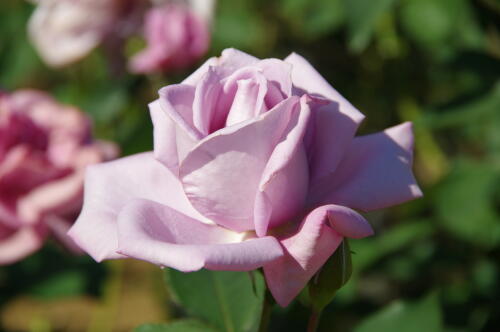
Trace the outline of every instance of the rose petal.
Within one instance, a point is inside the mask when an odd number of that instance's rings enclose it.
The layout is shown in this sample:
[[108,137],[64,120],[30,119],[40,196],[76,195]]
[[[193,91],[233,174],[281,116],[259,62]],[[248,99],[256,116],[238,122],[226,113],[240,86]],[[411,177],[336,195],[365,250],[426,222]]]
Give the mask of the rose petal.
[[218,129],[223,122],[225,114],[219,114],[216,107],[218,99],[222,89],[220,82],[221,79],[217,71],[210,67],[209,67],[206,73],[200,80],[196,88],[193,104],[193,121],[196,128],[205,136],[209,134],[213,129],[214,127]]
[[255,269],[283,255],[282,249],[278,241],[272,237],[259,238],[242,241],[242,235],[217,226],[204,224],[169,207],[152,201],[142,200],[136,200],[124,207],[119,216],[119,253],[135,258],[151,262],[158,265],[171,267],[186,272],[195,271],[204,267],[208,269],[219,270],[247,271]]
[[367,221],[353,210],[345,207],[333,205],[326,205],[318,208],[309,213],[304,219],[297,232],[290,236],[278,237],[285,250],[285,255],[275,261],[264,266],[264,270],[267,284],[277,303],[284,307],[288,305],[298,294],[312,277],[334,252],[342,240],[343,236],[359,238],[371,235],[373,231]]
[[317,186],[311,194],[312,200],[343,205],[366,211],[381,209],[423,196],[412,173],[413,145],[412,123],[407,122],[375,134],[355,138],[338,168],[329,180],[325,182],[325,186]]
[[160,101],[156,100],[148,105],[149,106],[150,114],[154,128],[153,132],[154,144],[154,155],[157,160],[161,162],[175,173],[177,172],[177,168],[179,163],[177,149],[177,144],[176,135],[177,127],[168,114],[161,108]]
[[159,99],[161,107],[179,127],[183,130],[195,141],[205,136],[194,126],[193,119],[193,104],[195,92],[195,88],[188,85],[176,84],[178,85],[169,85],[159,90]]
[[259,182],[266,164],[275,146],[282,139],[286,129],[298,102],[295,96],[284,101],[272,110],[262,115],[258,119],[237,124],[233,126],[224,128],[208,136],[197,145],[186,157],[180,167],[179,176],[183,184],[185,193],[194,207],[204,215],[218,224],[236,231],[254,230],[253,212],[255,199]]
[[[290,122],[286,137],[276,146],[265,168],[259,185],[258,196],[263,196],[256,199],[255,214],[255,229],[258,236],[265,236],[268,227],[276,227],[283,223],[287,222],[303,209],[308,189],[309,180],[307,158],[302,140],[306,131],[309,118],[311,113],[308,105],[307,98],[302,97],[300,105],[300,110]],[[263,207],[265,210],[260,211]]]
[[323,182],[325,178],[335,172],[338,165],[349,147],[357,129],[360,123],[360,119],[355,119],[339,111],[339,104],[336,102],[332,102],[325,105],[319,105],[313,110],[309,129],[307,135],[307,148],[312,185]]
[[119,211],[130,201],[137,198],[150,199],[173,207],[182,213],[199,220],[204,220],[202,216],[194,210],[185,197],[180,184],[176,177],[164,166],[155,160],[152,153],[143,153],[109,162],[88,167],[85,180],[84,205],[81,213],[76,222],[68,233],[79,246],[86,251],[97,261],[105,259],[123,257],[115,252],[118,246],[117,237],[117,219]]

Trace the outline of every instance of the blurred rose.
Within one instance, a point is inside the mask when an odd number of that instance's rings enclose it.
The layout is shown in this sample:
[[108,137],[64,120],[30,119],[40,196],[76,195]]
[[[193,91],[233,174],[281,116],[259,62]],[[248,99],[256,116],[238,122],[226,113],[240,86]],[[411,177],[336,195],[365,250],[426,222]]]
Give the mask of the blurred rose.
[[[135,72],[148,72],[182,68],[191,64],[206,53],[209,41],[209,23],[213,14],[214,0],[197,0],[183,1],[161,0],[154,1],[142,0],[39,0],[29,23],[29,35],[35,47],[44,61],[52,67],[61,67],[78,61],[100,44],[106,46],[112,67],[122,62],[124,41],[133,34],[138,33],[142,25],[148,44],[147,48],[132,59],[130,65],[131,70]],[[146,8],[150,8],[145,16]]]
[[115,21],[119,19],[119,0],[40,0],[29,22],[29,35],[41,57],[49,65],[55,67],[63,66],[79,60],[86,55],[99,44],[114,26]]
[[146,40],[148,44],[147,48],[132,58],[130,64],[131,71],[141,73],[145,73],[157,71],[168,71],[172,69],[181,69],[193,64],[203,56],[208,50],[210,36],[209,27],[206,21],[183,3],[174,2],[170,3],[150,9],[145,17],[144,30]]
[[38,249],[47,235],[52,233],[71,249],[77,248],[65,234],[81,208],[83,191],[83,173],[87,165],[111,159],[117,156],[117,148],[112,144],[92,140],[89,119],[75,108],[59,104],[45,93],[27,90],[0,95],[0,264],[7,264],[18,260]]
[[180,84],[167,86],[159,91],[160,98],[149,105],[154,126],[154,153],[144,153],[89,168],[86,177],[86,191],[82,213],[68,234],[97,260],[128,256],[184,271],[202,269],[245,271],[263,267],[268,287],[280,305],[287,305],[333,253],[344,237],[361,238],[372,234],[372,229],[364,218],[352,209],[367,211],[384,208],[419,197],[421,193],[411,171],[413,143],[412,127],[408,122],[369,136],[353,137],[364,116],[323,79],[305,59],[293,53],[284,60],[272,59],[261,60],[230,48],[219,58],[212,58]]

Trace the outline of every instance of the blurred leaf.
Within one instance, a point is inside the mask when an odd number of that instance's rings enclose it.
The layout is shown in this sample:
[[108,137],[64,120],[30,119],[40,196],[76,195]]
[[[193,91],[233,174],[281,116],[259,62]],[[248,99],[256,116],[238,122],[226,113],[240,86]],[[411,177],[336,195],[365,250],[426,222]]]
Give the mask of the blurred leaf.
[[54,298],[64,296],[71,296],[80,294],[85,292],[86,284],[85,276],[78,271],[63,271],[65,272],[60,272],[51,276],[45,280],[33,286],[31,293],[43,298]]
[[346,11],[347,22],[349,33],[349,47],[356,52],[361,52],[366,48],[372,36],[375,27],[379,19],[385,12],[389,10],[396,0],[373,0],[369,1],[361,0],[344,0]]
[[436,294],[431,294],[416,302],[407,302],[397,301],[392,303],[373,315],[369,317],[354,329],[355,332],[418,332],[422,331],[431,332],[438,332],[442,331],[442,321],[440,305]]
[[247,0],[233,0],[231,1],[222,1],[218,3],[217,10],[217,18],[214,23],[212,47],[218,50],[230,47],[252,51],[252,53],[262,51],[268,44],[273,35],[273,30],[270,22],[263,20],[261,15],[255,9],[252,2]]
[[315,1],[305,0],[282,0],[280,9],[283,15],[295,29],[295,33],[311,38],[316,38],[333,31],[340,27],[344,23],[345,17],[344,8],[342,0],[319,0]]
[[346,237],[344,239],[331,257],[327,261],[316,275],[311,280],[308,285],[309,291],[309,298],[311,303],[317,312],[319,312],[332,301],[337,291],[349,281],[352,271],[351,252]]
[[459,106],[437,112],[428,112],[422,117],[423,125],[429,128],[439,129],[457,126],[464,126],[469,125],[473,122],[482,117],[484,118],[486,115],[493,114],[498,112],[498,105],[500,105],[500,83],[497,83],[491,91],[485,95],[477,99],[467,103],[458,105]]
[[442,45],[447,41],[452,41],[456,43],[471,47],[479,47],[483,45],[483,35],[478,25],[473,16],[473,10],[468,0],[405,0],[402,2],[401,15],[401,19],[403,27],[410,37],[424,46],[440,48],[449,44]]
[[171,323],[165,324],[145,324],[138,327],[134,329],[134,332],[215,332],[218,331],[196,320],[179,320]]
[[448,231],[463,240],[471,242],[481,247],[489,248],[500,241],[500,226],[498,222],[499,217],[495,210],[494,195],[498,187],[500,176],[499,170],[493,165],[468,161],[462,161],[457,164],[450,174],[438,188],[434,201],[441,224]]
[[400,224],[395,225],[388,230],[371,238],[365,239],[362,241],[352,241],[351,244],[355,253],[353,257],[354,272],[358,272],[369,267],[383,257],[391,253],[398,251],[407,246],[420,239],[428,238],[432,234],[434,230],[430,222],[426,220],[415,220],[413,221],[406,221]]
[[202,270],[190,273],[184,273],[169,268],[166,272],[168,285],[177,301],[192,315],[204,319],[224,331],[251,331],[256,325],[260,318],[260,314],[265,288],[263,277],[259,274],[254,274],[256,292],[254,292],[251,278],[247,273],[241,272]]

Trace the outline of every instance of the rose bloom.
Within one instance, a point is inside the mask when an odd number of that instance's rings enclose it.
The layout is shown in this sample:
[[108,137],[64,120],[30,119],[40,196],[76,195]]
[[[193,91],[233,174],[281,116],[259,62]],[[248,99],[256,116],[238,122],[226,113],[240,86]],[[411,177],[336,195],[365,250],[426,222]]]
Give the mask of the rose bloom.
[[84,169],[87,165],[109,160],[117,156],[117,148],[112,144],[92,140],[89,119],[75,108],[59,104],[45,93],[29,90],[21,90],[10,94],[0,93],[0,264],[7,264],[19,260],[40,248],[46,236],[52,233],[70,249],[79,249],[66,234],[82,207]]
[[108,51],[112,63],[122,62],[120,58],[125,40],[129,37],[143,30],[148,44],[147,48],[132,58],[129,67],[134,72],[147,73],[155,71],[167,71],[173,69],[180,69],[192,64],[202,57],[208,49],[210,36],[209,23],[213,14],[214,0],[198,0],[182,1],[160,0],[38,0],[36,9],[30,19],[28,29],[30,38],[44,62],[53,67],[61,67],[78,61],[102,43]]
[[200,59],[207,51],[209,46],[210,34],[207,22],[188,7],[182,3],[173,2],[150,9],[145,17],[144,33],[148,44],[147,48],[137,54],[131,59],[130,68],[132,72],[143,73],[159,71],[168,71],[174,69],[182,69],[191,65]]
[[245,271],[263,267],[268,287],[279,304],[286,307],[334,252],[344,237],[361,238],[374,233],[367,221],[354,210],[370,211],[398,204],[422,196],[411,170],[413,142],[412,125],[405,123],[376,134],[353,137],[364,116],[323,79],[319,73],[301,56],[293,53],[285,59],[259,59],[234,49],[228,49],[218,58],[211,58],[180,84],[164,87],[159,92],[159,99],[149,104],[154,127],[154,151],[87,168],[84,205],[81,215],[68,234],[96,260],[132,257],[187,272],[201,269]]

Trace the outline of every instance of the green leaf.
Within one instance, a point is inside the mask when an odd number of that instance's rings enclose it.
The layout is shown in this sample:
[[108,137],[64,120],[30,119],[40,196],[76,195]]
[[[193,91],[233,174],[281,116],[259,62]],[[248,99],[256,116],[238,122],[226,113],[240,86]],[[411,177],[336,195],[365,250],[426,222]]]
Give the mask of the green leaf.
[[355,274],[371,266],[385,256],[395,252],[399,251],[417,241],[431,236],[435,229],[429,221],[425,220],[415,220],[413,221],[406,221],[391,228],[386,231],[371,238],[364,239],[361,241],[352,241],[353,251],[357,254],[353,255],[353,263],[356,268]]
[[86,284],[84,276],[79,271],[69,270],[71,271],[61,272],[51,276],[45,280],[37,284],[31,289],[31,293],[42,298],[55,298],[65,296],[74,296],[83,293],[85,290]]
[[181,320],[166,324],[145,324],[138,327],[134,329],[134,332],[214,332],[218,331],[196,320]]
[[402,2],[401,15],[401,21],[403,28],[411,38],[424,46],[440,48],[443,43],[452,41],[456,44],[475,48],[483,45],[483,35],[478,24],[472,14],[473,12],[469,2],[465,0],[406,0]]
[[315,1],[305,0],[282,0],[280,11],[283,16],[293,28],[295,33],[312,39],[319,37],[335,30],[343,24],[345,19],[345,14],[342,0],[319,0]]
[[398,301],[394,302],[368,318],[361,323],[354,331],[359,332],[418,332],[422,331],[431,332],[438,332],[442,331],[442,316],[437,295],[431,294],[417,302],[406,302]]
[[370,40],[376,25],[383,14],[389,10],[396,0],[373,0],[369,1],[361,0],[344,0],[346,12],[349,37],[349,45],[351,49],[357,52],[360,52],[366,48]]
[[498,190],[500,177],[500,173],[494,165],[469,161],[461,161],[455,167],[451,173],[437,189],[434,201],[441,224],[446,230],[463,240],[470,242],[484,248],[491,248],[500,241],[500,227],[498,223],[498,215],[495,210],[495,194]]
[[327,261],[313,279],[309,283],[309,290],[310,302],[317,312],[321,311],[324,307],[330,303],[338,290],[347,283],[352,273],[351,253],[347,239],[344,239],[331,257]]
[[224,331],[232,332],[243,331],[251,331],[257,324],[259,320],[264,294],[265,287],[263,278],[261,274],[254,274],[255,292],[250,277],[246,272],[218,271],[211,271],[205,270],[189,273],[183,273],[169,268],[166,272],[168,285],[174,297],[191,315],[205,320]]

